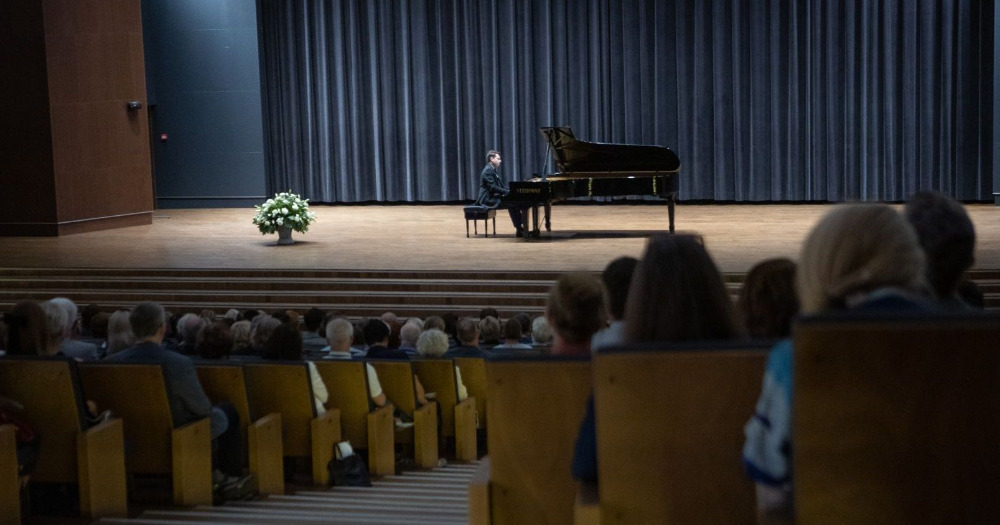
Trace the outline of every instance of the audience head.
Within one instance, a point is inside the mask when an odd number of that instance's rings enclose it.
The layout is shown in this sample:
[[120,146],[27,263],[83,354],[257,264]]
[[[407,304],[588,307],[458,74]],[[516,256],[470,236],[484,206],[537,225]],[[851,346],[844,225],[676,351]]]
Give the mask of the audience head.
[[524,312],[519,312],[514,317],[519,323],[521,328],[522,334],[530,333],[532,325],[532,320],[530,315]]
[[742,333],[735,320],[732,302],[717,268],[698,237],[689,235],[657,235],[648,240],[643,258],[636,267],[628,295],[625,317],[627,342],[717,340],[738,337]]
[[92,337],[100,339],[105,339],[108,337],[109,325],[111,314],[104,312],[99,312],[90,319],[90,329]]
[[376,345],[383,346],[387,344],[391,331],[389,326],[379,318],[370,318],[364,326],[363,331],[365,344],[369,346],[374,346]]
[[215,321],[216,315],[214,310],[208,309],[204,309],[198,314],[205,322],[205,324],[209,324]]
[[265,314],[255,317],[251,323],[250,342],[252,347],[259,350],[263,350],[266,346],[275,329],[282,323],[277,319],[271,316]]
[[194,346],[197,340],[198,335],[201,329],[207,324],[206,320],[202,317],[193,313],[187,313],[180,318],[177,325],[178,340],[183,343],[189,345]]
[[252,310],[247,310],[243,312],[241,316],[241,320],[252,321],[262,313],[258,310],[250,309]]
[[233,349],[233,342],[232,331],[230,327],[227,323],[219,321],[211,324],[202,329],[199,335],[196,347],[196,353],[201,357],[207,359],[227,359]]
[[66,332],[65,337],[70,337],[73,333],[73,329],[74,325],[77,321],[78,309],[75,303],[70,299],[62,297],[57,297],[48,301],[62,308],[66,313],[66,324],[65,328]]
[[850,204],[837,206],[820,220],[807,237],[802,247],[796,279],[802,311],[808,313],[843,308],[854,298],[863,296],[879,288],[892,287],[919,293],[925,286],[924,275],[925,269],[924,256],[913,230],[901,215],[888,206],[880,204]]
[[381,320],[388,325],[390,325],[397,322],[397,317],[395,313],[386,311],[380,317]]
[[5,314],[3,320],[6,327],[7,338],[6,343],[6,351],[8,355],[38,355],[45,350],[47,346],[48,332],[47,317],[45,312],[39,304],[33,301],[21,301]]
[[459,321],[459,317],[453,312],[448,312],[441,316],[445,324],[445,333],[453,337],[458,341],[457,326]]
[[421,318],[413,316],[407,319],[405,324],[412,324],[418,327],[419,330],[422,331],[424,330],[424,322]]
[[904,207],[905,217],[914,229],[926,259],[926,273],[927,283],[938,298],[948,298],[955,295],[957,287],[962,282],[964,274],[974,263],[975,231],[972,221],[961,204],[943,194],[935,192],[918,192],[911,197]]
[[456,338],[460,345],[475,347],[479,345],[480,329],[479,324],[472,319],[467,317],[457,321],[456,332]]
[[531,334],[533,343],[542,345],[551,343],[553,335],[547,319],[545,316],[537,316],[532,321]]
[[500,344],[501,333],[501,322],[495,317],[491,316],[487,316],[480,319],[479,325],[480,329],[480,337],[483,342],[488,345]]
[[337,318],[328,322],[326,328],[326,338],[332,352],[348,352],[354,340],[354,326],[347,320],[343,318]]
[[112,314],[108,320],[107,329],[107,354],[112,355],[121,351],[129,347],[134,344],[135,338],[129,321],[130,313],[128,310],[118,310]]
[[561,340],[572,344],[589,343],[593,334],[607,326],[607,315],[604,290],[600,281],[589,273],[568,273],[560,276],[548,294],[546,309],[546,316],[553,331]]
[[487,307],[481,309],[479,313],[479,319],[482,320],[488,317],[492,317],[498,319],[499,319],[499,314],[496,308],[491,307]]
[[236,309],[229,309],[224,316],[224,318],[230,320],[234,323],[240,320],[240,312]]
[[302,339],[300,331],[295,327],[289,323],[280,323],[274,330],[264,346],[262,355],[265,359],[282,360],[302,360]]
[[423,330],[436,329],[440,330],[444,332],[445,330],[445,323],[443,318],[439,316],[430,316],[425,319],[423,327]]
[[250,321],[245,320],[241,320],[234,323],[230,328],[230,334],[233,340],[233,351],[241,351],[242,349],[249,348],[251,344],[251,337],[250,339],[252,325]]
[[408,322],[400,328],[399,338],[400,336],[400,347],[415,348],[418,339],[421,333],[421,328],[415,323]]
[[609,317],[613,320],[623,320],[630,284],[639,259],[632,257],[624,256],[615,259],[606,266],[601,277],[607,292]]
[[60,345],[68,333],[67,326],[68,315],[65,309],[61,306],[51,301],[40,304],[46,316],[46,344],[41,347],[39,355],[51,356],[58,353]]
[[149,341],[158,343],[162,340],[165,329],[165,316],[163,308],[158,303],[148,302],[142,302],[132,309],[128,319],[134,336],[137,341]]
[[503,338],[505,343],[512,344],[519,342],[523,334],[521,324],[516,317],[505,321],[503,328]]
[[448,350],[449,345],[448,336],[438,329],[431,329],[423,332],[419,335],[416,347],[418,354],[424,357],[429,357],[433,358],[440,357]]
[[80,321],[81,327],[91,332],[92,328],[91,324],[94,316],[101,312],[99,305],[91,303],[82,308],[80,314]]
[[757,338],[778,338],[790,336],[792,319],[798,313],[799,303],[795,288],[795,263],[787,258],[777,258],[763,261],[755,265],[748,273],[742,287],[738,303],[738,312],[748,335]]
[[292,324],[292,319],[290,315],[288,310],[279,310],[271,313],[270,316],[275,319],[281,323]]
[[316,332],[324,321],[325,315],[323,311],[315,307],[312,307],[304,314],[303,319],[304,326],[307,331]]

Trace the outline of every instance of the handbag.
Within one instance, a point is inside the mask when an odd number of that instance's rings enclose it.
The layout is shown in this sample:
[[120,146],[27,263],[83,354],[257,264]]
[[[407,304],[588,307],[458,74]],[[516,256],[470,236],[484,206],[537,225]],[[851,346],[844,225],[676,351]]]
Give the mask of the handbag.
[[349,441],[344,441],[334,445],[334,458],[328,463],[328,468],[330,484],[334,486],[357,486],[368,487],[372,486],[369,474],[362,458],[354,453]]

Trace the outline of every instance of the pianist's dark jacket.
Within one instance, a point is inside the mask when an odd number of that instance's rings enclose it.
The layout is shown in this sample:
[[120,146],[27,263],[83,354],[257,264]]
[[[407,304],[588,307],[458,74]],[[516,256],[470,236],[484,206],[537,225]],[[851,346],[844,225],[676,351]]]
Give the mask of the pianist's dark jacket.
[[475,204],[489,208],[498,208],[501,201],[501,196],[505,195],[510,192],[500,176],[498,172],[492,165],[488,163],[481,173],[481,187],[480,192]]

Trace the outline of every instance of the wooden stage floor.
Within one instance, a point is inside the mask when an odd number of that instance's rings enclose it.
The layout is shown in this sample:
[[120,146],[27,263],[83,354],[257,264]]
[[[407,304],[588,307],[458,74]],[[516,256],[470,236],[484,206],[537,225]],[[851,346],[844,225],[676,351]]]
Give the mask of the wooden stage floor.
[[[276,235],[262,236],[251,223],[252,209],[157,210],[152,225],[60,237],[2,238],[0,268],[183,268],[214,269],[433,270],[539,271],[599,270],[619,255],[640,256],[648,236],[667,229],[667,211],[664,205],[635,204],[581,205],[554,205],[552,231],[528,243],[514,237],[509,219],[502,209],[496,219],[499,236],[490,238],[478,237],[466,238],[461,205],[365,205],[313,206],[318,218],[306,235],[295,233],[296,245],[275,247]],[[796,258],[800,243],[811,227],[831,205],[733,204],[677,205],[677,232],[701,234],[722,272],[744,272],[763,258],[782,256]],[[1000,269],[1000,208],[987,203],[967,206],[978,232],[977,269]]]

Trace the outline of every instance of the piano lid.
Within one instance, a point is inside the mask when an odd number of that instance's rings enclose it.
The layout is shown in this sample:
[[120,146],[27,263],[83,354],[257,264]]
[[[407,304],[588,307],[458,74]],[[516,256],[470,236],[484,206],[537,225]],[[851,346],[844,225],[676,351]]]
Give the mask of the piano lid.
[[570,127],[542,127],[540,130],[553,155],[559,173],[600,173],[619,172],[623,174],[638,172],[676,173],[680,170],[680,162],[676,155],[668,148],[660,146],[616,144],[589,142],[576,139]]

